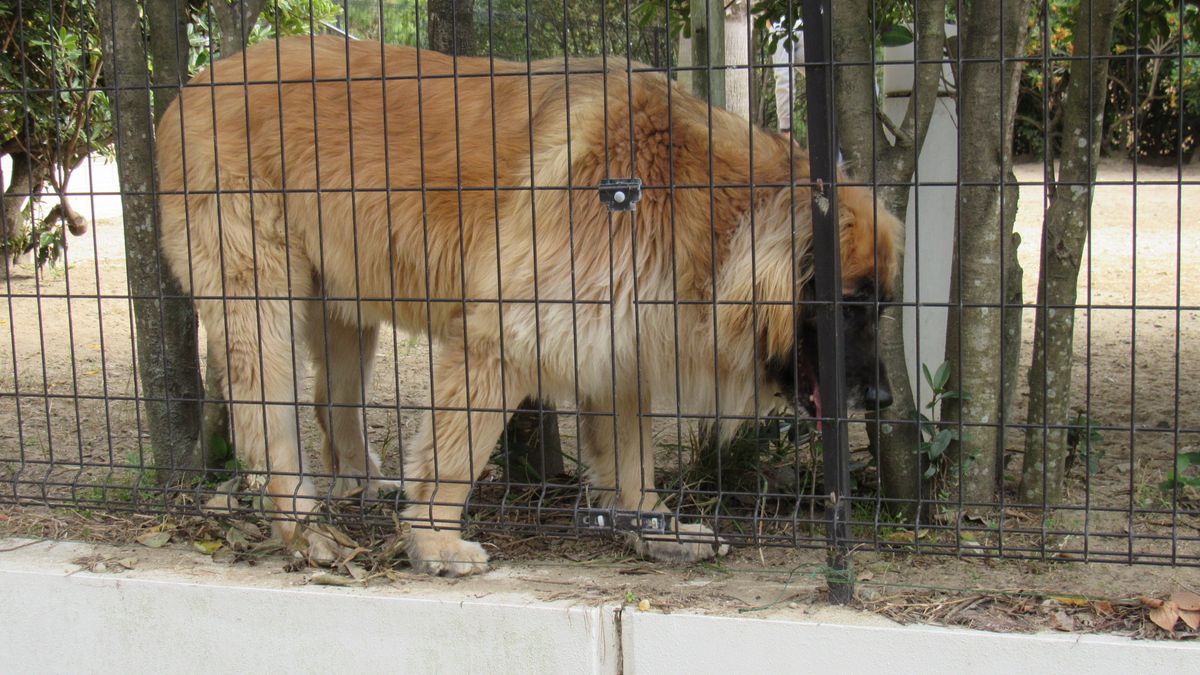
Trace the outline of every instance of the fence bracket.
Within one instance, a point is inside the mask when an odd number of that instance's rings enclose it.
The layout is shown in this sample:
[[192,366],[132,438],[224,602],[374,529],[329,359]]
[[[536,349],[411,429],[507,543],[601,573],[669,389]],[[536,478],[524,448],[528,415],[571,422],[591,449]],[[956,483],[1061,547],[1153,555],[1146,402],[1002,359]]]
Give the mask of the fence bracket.
[[584,529],[602,529],[618,531],[627,531],[656,534],[664,534],[670,531],[671,515],[659,512],[626,511],[603,509],[582,509],[576,513],[575,523],[577,527]]
[[598,187],[600,200],[610,211],[617,212],[634,210],[636,204],[641,198],[642,183],[639,177],[611,179],[602,179]]

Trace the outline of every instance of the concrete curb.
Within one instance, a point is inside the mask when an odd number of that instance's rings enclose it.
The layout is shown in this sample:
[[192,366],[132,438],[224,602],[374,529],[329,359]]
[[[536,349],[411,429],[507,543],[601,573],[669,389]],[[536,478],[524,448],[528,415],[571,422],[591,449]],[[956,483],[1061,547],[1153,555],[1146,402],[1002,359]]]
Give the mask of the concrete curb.
[[[87,544],[9,539],[0,541],[0,596],[0,672],[141,673],[307,672],[650,673],[700,672],[997,673],[1067,673],[1192,672],[1200,661],[1200,643],[1136,641],[1110,636],[1055,634],[1024,635],[897,625],[872,615],[845,611],[818,612],[806,618],[643,612],[610,604],[538,599],[531,593],[480,593],[469,585],[424,580],[355,588],[297,585],[298,577],[257,568],[197,564],[188,553],[145,550],[134,569],[118,573],[81,571],[80,557],[95,556],[99,547]],[[129,555],[128,550],[112,549],[108,553]]]

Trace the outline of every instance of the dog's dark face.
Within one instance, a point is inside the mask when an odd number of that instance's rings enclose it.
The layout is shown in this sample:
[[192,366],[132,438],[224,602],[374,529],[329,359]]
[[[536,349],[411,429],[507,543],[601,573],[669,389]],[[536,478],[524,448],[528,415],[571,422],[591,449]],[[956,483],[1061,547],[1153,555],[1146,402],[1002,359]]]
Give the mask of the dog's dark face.
[[[873,411],[888,407],[893,401],[885,365],[880,359],[877,338],[881,304],[889,299],[879,297],[874,283],[864,282],[854,292],[844,296],[842,305],[847,405],[850,410]],[[793,348],[788,356],[774,356],[766,363],[766,374],[793,405],[801,406],[813,417],[821,417],[819,380],[818,336],[816,314],[812,309],[803,312],[797,323],[796,332],[798,348]],[[806,289],[805,297],[811,300],[811,292]]]

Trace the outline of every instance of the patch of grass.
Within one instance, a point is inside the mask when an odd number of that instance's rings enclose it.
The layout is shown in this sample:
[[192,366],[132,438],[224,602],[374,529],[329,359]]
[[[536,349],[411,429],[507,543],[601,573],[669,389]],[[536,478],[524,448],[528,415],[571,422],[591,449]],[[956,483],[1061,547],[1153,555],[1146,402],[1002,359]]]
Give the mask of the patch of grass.
[[153,467],[146,467],[139,452],[135,450],[126,452],[125,465],[115,465],[103,478],[101,484],[89,487],[78,493],[77,500],[82,502],[129,503],[136,501],[141,486],[156,484],[157,473]]
[[[801,420],[797,429],[795,419],[780,416],[763,419],[760,423],[742,425],[724,447],[718,447],[716,430],[710,426],[696,429],[678,443],[661,443],[681,457],[672,467],[660,471],[658,482],[668,506],[704,516],[719,509],[722,513],[767,516],[767,510],[790,511],[803,496],[816,494],[820,481],[821,446],[817,435],[811,431],[811,423]],[[674,504],[681,494],[686,503]]]

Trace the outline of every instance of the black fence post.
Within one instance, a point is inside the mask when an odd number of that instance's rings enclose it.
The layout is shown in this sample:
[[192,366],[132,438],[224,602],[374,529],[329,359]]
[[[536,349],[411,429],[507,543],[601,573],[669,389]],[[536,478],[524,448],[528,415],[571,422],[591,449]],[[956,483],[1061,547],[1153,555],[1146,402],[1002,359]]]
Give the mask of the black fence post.
[[843,604],[849,602],[853,594],[853,581],[848,572],[849,459],[843,340],[840,238],[836,187],[837,169],[837,149],[833,92],[833,73],[829,0],[804,0],[803,6],[809,151],[810,159],[815,294],[818,326],[819,380],[823,413],[822,434],[825,490],[826,494],[828,572],[827,578],[831,603]]

